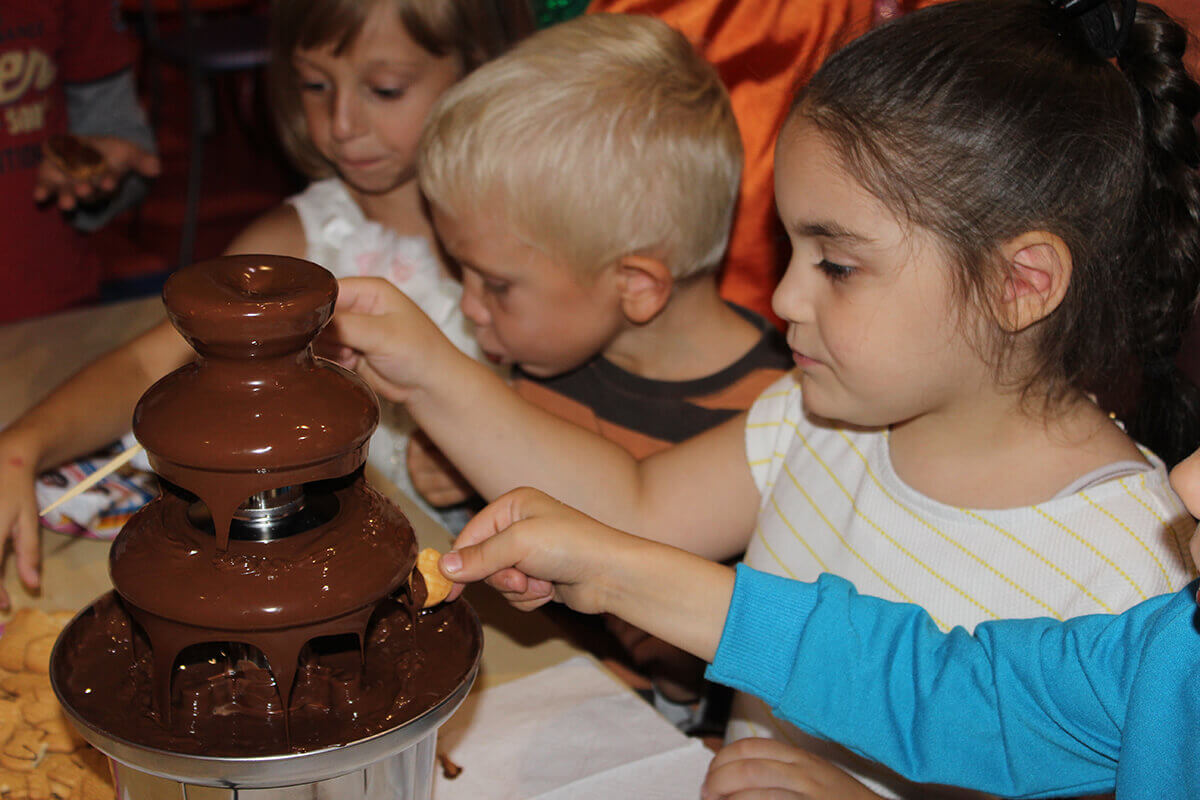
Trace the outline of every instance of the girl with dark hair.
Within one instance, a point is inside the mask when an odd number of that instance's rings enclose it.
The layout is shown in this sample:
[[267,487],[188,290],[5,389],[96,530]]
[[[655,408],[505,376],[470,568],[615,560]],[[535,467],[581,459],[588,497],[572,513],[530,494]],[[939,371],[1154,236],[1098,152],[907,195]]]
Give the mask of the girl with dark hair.
[[[998,619],[1118,613],[1152,596],[1181,589],[1195,573],[1184,543],[1192,522],[1168,484],[1167,467],[1200,443],[1195,394],[1171,364],[1200,286],[1200,151],[1191,121],[1200,107],[1200,90],[1182,67],[1187,33],[1154,6],[1124,0],[965,0],[906,15],[858,39],[829,60],[799,95],[776,144],[776,201],[794,253],[772,304],[787,326],[797,371],[761,395],[748,414],[640,463],[514,400],[483,369],[437,343],[426,322],[385,286],[345,283],[334,322],[344,342],[360,350],[383,394],[405,399],[413,417],[486,498],[521,485],[536,486],[612,525],[717,560],[745,550],[748,567],[804,581],[832,572],[868,595],[920,605],[943,631]],[[840,764],[886,796],[928,797],[935,793],[777,720],[760,701],[745,695],[735,701],[730,737],[771,737],[771,748],[806,748],[801,777],[820,773],[828,797],[867,792],[821,758]],[[1131,374],[1141,375],[1128,435],[1094,398]],[[571,553],[566,538],[552,548],[562,559],[602,552]],[[487,402],[486,421],[471,413],[478,402]],[[493,581],[504,588],[515,575],[503,571]]]

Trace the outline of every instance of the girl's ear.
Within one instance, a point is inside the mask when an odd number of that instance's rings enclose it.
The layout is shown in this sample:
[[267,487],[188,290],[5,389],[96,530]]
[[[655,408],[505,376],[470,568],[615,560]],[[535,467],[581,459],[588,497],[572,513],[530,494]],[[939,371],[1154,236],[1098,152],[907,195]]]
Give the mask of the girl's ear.
[[1001,246],[1000,253],[1006,267],[998,301],[999,318],[1005,330],[1011,333],[1022,331],[1046,317],[1056,309],[1062,301],[1069,285],[1073,266],[1071,253],[1065,242],[1057,235],[1043,231],[1031,231],[1010,240]]
[[670,299],[675,280],[668,267],[659,259],[643,255],[629,254],[621,257],[617,263],[618,290],[623,314],[631,323],[639,325],[647,323],[660,313]]

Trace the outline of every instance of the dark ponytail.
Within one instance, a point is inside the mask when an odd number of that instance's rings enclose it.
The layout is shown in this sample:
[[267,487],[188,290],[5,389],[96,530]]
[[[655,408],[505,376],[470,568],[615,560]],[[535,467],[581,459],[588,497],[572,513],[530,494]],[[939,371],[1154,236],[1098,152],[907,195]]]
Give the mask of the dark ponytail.
[[1143,369],[1137,407],[1128,424],[1131,435],[1148,445],[1170,464],[1178,462],[1200,444],[1200,392],[1179,370],[1174,360],[1195,309],[1200,264],[1200,146],[1193,120],[1200,111],[1200,87],[1188,74],[1182,61],[1188,41],[1187,31],[1156,7],[1140,3],[1129,38],[1118,57],[1118,65],[1134,87],[1139,102],[1145,135],[1146,175],[1137,229],[1138,246],[1134,255],[1141,284],[1133,296],[1140,299],[1132,326],[1140,335],[1138,356]]
[[[1044,395],[1049,404],[1087,391],[1106,397],[1135,369],[1144,374],[1129,432],[1173,464],[1200,444],[1200,404],[1195,390],[1172,366],[1200,289],[1200,156],[1191,120],[1200,107],[1200,90],[1182,67],[1187,33],[1155,7],[1126,0],[962,0],[926,8],[878,27],[833,55],[798,96],[792,113],[821,130],[853,176],[899,216],[936,234],[960,267],[955,277],[963,298],[988,311],[1005,266],[996,256],[1000,245],[1026,232],[1044,230],[1061,237],[1072,253],[1071,281],[1059,307],[1035,326],[1029,373],[1010,377],[1031,397]],[[1016,341],[998,325],[992,341],[980,343],[994,350],[999,375]]]

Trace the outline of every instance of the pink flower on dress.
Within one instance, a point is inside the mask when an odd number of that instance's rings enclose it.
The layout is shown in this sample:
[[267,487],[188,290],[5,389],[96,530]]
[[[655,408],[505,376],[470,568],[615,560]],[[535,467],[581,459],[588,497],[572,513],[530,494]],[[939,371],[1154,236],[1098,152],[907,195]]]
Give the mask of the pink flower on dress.
[[402,285],[412,279],[416,270],[416,266],[411,262],[403,258],[400,254],[395,254],[392,259],[388,276],[392,283],[398,286]]

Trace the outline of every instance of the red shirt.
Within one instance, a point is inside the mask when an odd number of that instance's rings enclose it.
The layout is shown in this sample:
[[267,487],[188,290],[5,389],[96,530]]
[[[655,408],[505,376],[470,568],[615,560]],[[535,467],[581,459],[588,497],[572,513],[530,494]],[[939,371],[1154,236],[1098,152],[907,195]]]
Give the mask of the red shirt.
[[63,83],[83,83],[107,77],[131,66],[132,45],[122,29],[114,0],[0,0],[0,322],[61,310],[95,297],[100,281],[100,260],[89,250],[83,234],[74,230],[53,203],[38,207],[32,197],[43,141],[50,135],[68,130]]

